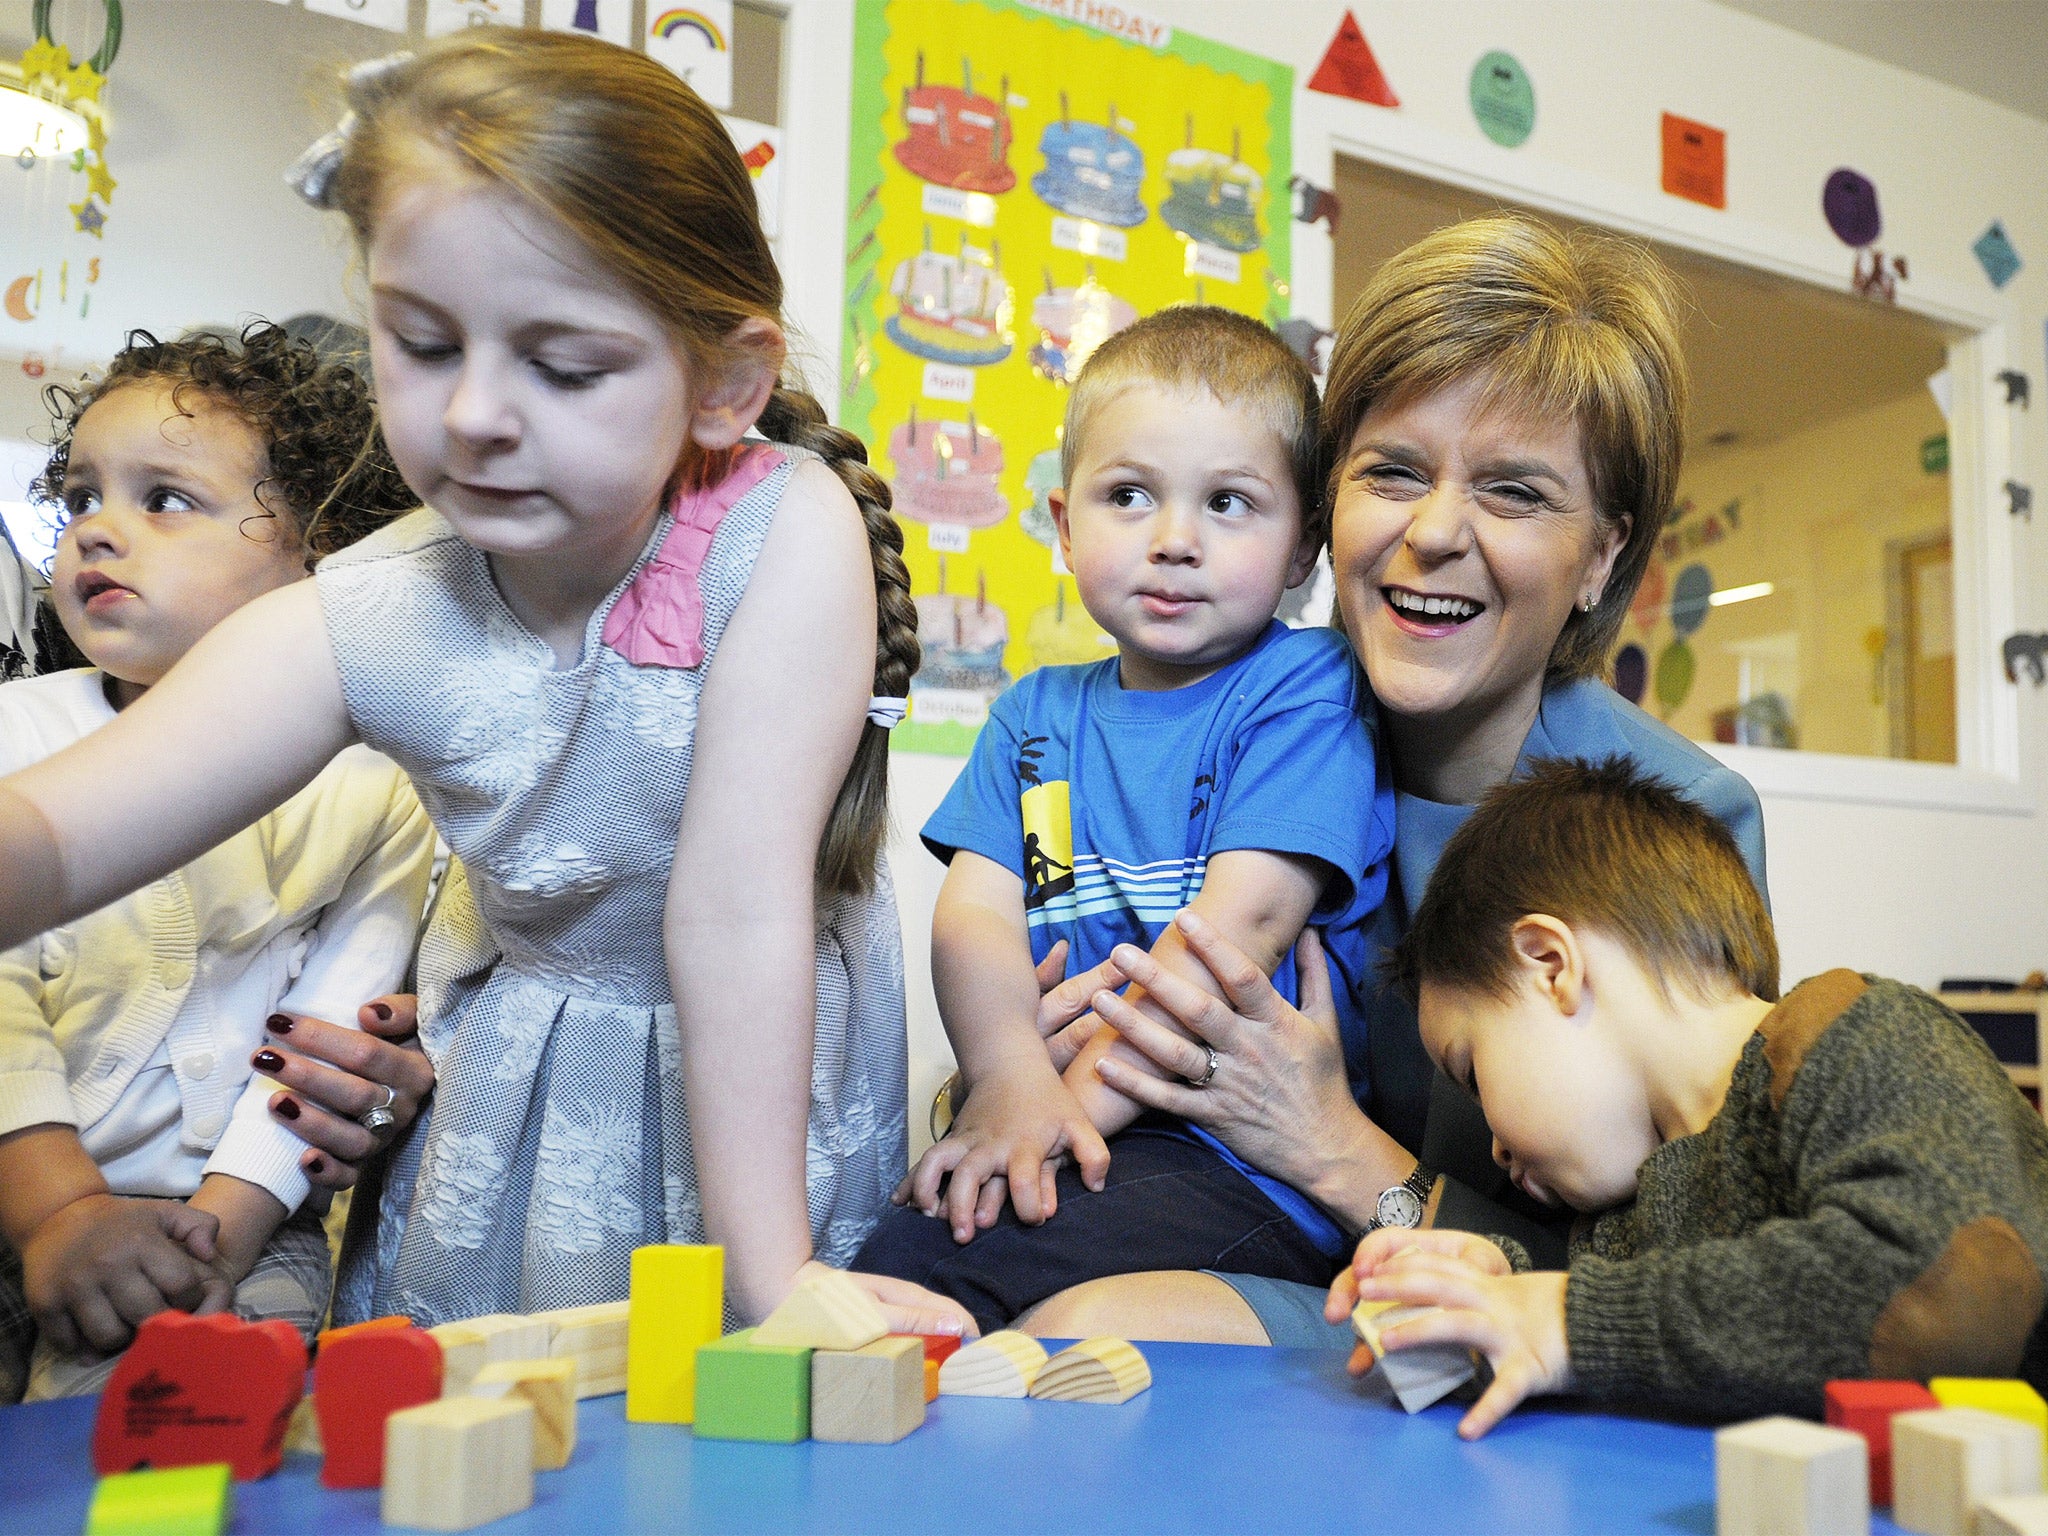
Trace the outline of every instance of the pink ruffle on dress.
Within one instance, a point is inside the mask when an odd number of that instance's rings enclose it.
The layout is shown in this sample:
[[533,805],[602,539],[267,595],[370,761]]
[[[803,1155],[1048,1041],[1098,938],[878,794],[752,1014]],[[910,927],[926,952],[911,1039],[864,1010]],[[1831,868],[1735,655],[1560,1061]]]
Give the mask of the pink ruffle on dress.
[[635,664],[687,669],[703,663],[705,612],[699,577],[717,529],[729,509],[785,461],[785,456],[773,447],[758,445],[746,449],[728,473],[712,486],[678,495],[670,511],[671,525],[662,542],[614,604],[602,632],[603,643]]

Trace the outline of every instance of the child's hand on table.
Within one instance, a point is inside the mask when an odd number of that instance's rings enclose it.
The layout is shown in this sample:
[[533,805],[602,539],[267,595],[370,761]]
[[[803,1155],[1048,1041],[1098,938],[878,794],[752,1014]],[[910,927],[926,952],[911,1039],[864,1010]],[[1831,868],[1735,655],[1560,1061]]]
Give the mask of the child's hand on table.
[[1100,1189],[1107,1173],[1109,1150],[1075,1097],[1042,1057],[975,1086],[948,1134],[927,1151],[891,1199],[917,1205],[928,1217],[940,1214],[940,1182],[950,1177],[943,1201],[956,1243],[968,1243],[978,1230],[994,1225],[1007,1192],[1024,1224],[1035,1225],[1053,1216],[1057,1204],[1054,1172],[1064,1155],[1074,1159],[1090,1189]]
[[126,1346],[139,1322],[170,1308],[201,1313],[223,1311],[233,1299],[234,1287],[217,1258],[217,1218],[180,1201],[92,1194],[63,1206],[39,1223],[22,1247],[25,1295],[42,1335],[60,1353],[73,1356],[91,1349],[105,1354]]
[[[969,1313],[955,1301],[906,1281],[884,1276],[848,1271],[847,1276],[870,1294],[881,1307],[892,1333],[953,1335],[969,1341],[978,1337],[979,1330]],[[828,1267],[813,1259],[798,1269],[796,1283]]]
[[[1352,1265],[1332,1282],[1325,1315],[1332,1322],[1344,1321],[1361,1300],[1439,1309],[1381,1330],[1382,1341],[1389,1351],[1425,1344],[1458,1343],[1485,1354],[1493,1368],[1493,1381],[1460,1423],[1459,1434],[1469,1440],[1483,1435],[1527,1397],[1570,1390],[1571,1376],[1565,1325],[1566,1272],[1554,1271],[1516,1275],[1499,1247],[1471,1234],[1446,1230],[1380,1229],[1362,1240]],[[1372,1366],[1369,1350],[1351,1360],[1352,1374],[1362,1374]]]

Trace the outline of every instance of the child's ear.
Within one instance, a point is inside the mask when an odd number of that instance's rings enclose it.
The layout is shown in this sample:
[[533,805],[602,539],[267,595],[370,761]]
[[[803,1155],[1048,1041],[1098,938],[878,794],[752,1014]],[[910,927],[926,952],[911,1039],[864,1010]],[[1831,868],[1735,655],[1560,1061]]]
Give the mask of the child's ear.
[[778,381],[786,354],[786,341],[781,328],[763,317],[744,321],[728,340],[736,358],[722,372],[703,381],[702,391],[693,403],[689,431],[691,439],[701,448],[715,452],[733,447],[761,415]]
[[1586,954],[1576,935],[1566,923],[1546,914],[1529,914],[1518,920],[1510,934],[1517,974],[1564,1015],[1577,1015],[1586,991]]
[[1048,504],[1057,532],[1062,563],[1071,571],[1072,565],[1067,496],[1066,490],[1062,487],[1050,490],[1047,494]]
[[1311,537],[1305,533],[1290,565],[1286,584],[1287,590],[1293,590],[1309,579],[1315,568],[1322,549],[1321,540],[1311,541]]

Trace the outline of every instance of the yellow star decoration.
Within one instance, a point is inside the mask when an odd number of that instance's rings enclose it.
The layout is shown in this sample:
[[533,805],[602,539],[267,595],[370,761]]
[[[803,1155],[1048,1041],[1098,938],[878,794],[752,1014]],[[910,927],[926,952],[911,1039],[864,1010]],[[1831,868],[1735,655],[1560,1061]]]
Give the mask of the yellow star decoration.
[[118,182],[109,174],[103,158],[94,161],[87,169],[89,195],[96,196],[105,201],[110,202]]
[[80,232],[89,234],[97,238],[103,238],[104,211],[89,197],[80,203],[68,205],[74,216],[76,228]]
[[98,104],[100,90],[105,85],[106,77],[88,62],[77,65],[66,71],[63,77],[63,88],[73,101],[90,101]]
[[98,113],[84,113],[88,131],[88,147],[91,152],[102,157],[107,141],[107,136],[103,119]]
[[60,83],[71,65],[67,47],[39,37],[21,56],[20,66],[25,82],[31,84],[40,78],[49,78],[53,84]]

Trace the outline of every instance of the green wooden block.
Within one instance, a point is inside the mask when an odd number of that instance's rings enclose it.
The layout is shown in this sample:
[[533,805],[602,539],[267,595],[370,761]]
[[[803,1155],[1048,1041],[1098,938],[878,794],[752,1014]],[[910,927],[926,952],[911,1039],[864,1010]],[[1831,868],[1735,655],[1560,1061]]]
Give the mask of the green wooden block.
[[113,1474],[99,1480],[88,1515],[86,1536],[222,1536],[232,1511],[232,1485],[230,1467],[224,1463]]
[[752,1345],[753,1329],[747,1329],[698,1348],[694,1432],[700,1437],[796,1444],[810,1437],[811,1353],[810,1348]]

